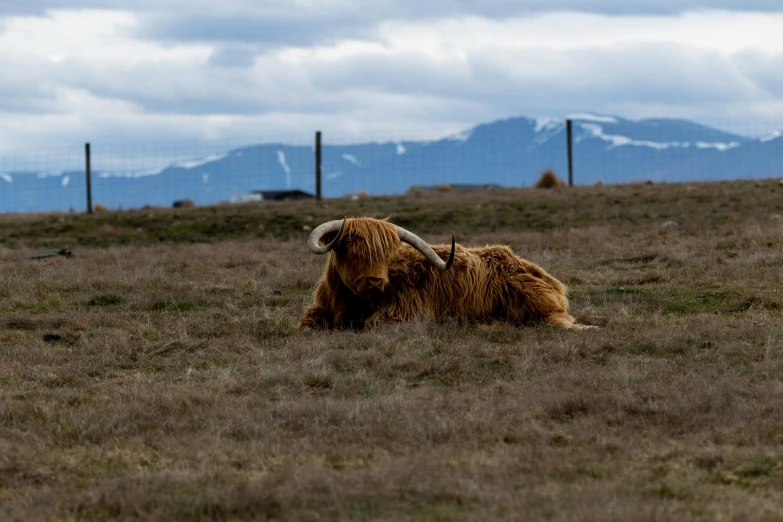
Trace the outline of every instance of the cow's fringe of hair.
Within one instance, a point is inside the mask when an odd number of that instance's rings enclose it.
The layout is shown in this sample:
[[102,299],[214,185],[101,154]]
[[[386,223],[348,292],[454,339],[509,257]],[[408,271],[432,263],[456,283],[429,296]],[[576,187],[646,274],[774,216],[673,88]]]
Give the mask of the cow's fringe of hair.
[[394,251],[399,242],[397,230],[397,226],[385,220],[369,220],[360,218],[358,219],[348,219],[343,233],[343,237],[362,241],[366,243],[367,249],[360,249],[364,262],[371,264],[385,262],[388,255]]

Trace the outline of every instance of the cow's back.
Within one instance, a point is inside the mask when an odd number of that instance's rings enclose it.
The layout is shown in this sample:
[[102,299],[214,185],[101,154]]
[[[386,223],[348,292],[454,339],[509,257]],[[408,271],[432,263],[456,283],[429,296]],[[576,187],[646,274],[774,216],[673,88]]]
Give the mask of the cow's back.
[[[385,300],[388,306],[393,306],[409,320],[437,320],[447,317],[462,317],[484,322],[496,320],[508,320],[515,323],[521,323],[538,320],[552,309],[567,309],[566,287],[536,264],[516,256],[508,246],[494,246],[467,248],[457,245],[454,263],[448,271],[443,272],[430,264],[419,252],[407,245],[402,245],[389,270],[390,292]],[[444,259],[449,256],[450,246],[436,245],[432,248]],[[527,296],[529,287],[533,298]]]

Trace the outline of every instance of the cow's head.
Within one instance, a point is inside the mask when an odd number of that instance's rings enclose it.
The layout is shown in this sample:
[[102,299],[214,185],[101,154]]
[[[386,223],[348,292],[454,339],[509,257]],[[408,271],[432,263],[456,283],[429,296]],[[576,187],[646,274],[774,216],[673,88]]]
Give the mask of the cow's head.
[[389,283],[388,268],[402,241],[406,242],[418,250],[433,264],[443,271],[448,270],[453,263],[455,247],[453,233],[451,254],[447,261],[443,261],[429,245],[416,235],[387,221],[370,218],[354,218],[327,222],[314,229],[309,238],[308,245],[311,251],[316,254],[330,253],[330,264],[337,272],[343,284],[358,296],[366,296],[379,292],[384,292]]

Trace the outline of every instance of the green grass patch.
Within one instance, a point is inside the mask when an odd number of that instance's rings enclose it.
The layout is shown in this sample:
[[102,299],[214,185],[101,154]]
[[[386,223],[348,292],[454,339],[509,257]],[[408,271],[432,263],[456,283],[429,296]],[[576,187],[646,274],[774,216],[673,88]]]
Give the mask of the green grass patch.
[[671,296],[669,300],[665,305],[665,312],[670,314],[679,315],[688,315],[706,313],[733,313],[740,312],[746,309],[742,295],[738,292],[729,290],[715,290],[697,294],[692,294],[686,297],[678,296]]
[[101,307],[112,306],[121,304],[125,301],[123,297],[115,294],[100,294],[102,295],[97,295],[89,299],[85,304],[91,307]]
[[204,307],[205,306],[200,306],[192,302],[171,300],[173,301],[157,301],[151,304],[149,308],[151,311],[162,312],[190,312]]

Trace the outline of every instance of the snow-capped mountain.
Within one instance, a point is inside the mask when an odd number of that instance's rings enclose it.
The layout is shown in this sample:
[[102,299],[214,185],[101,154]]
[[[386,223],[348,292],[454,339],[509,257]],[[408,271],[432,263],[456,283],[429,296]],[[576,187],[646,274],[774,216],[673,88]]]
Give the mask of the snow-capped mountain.
[[[362,190],[372,194],[400,194],[412,186],[462,183],[531,186],[544,169],[553,169],[565,179],[567,161],[565,119],[516,117],[477,126],[439,140],[323,145],[323,196],[334,197]],[[600,179],[605,183],[763,178],[783,176],[783,134],[779,131],[760,138],[736,135],[685,120],[667,119],[632,120],[597,114],[573,114],[574,174],[575,184],[591,184]],[[202,158],[182,159],[155,168],[95,170],[93,176],[93,200],[111,208],[169,204],[176,199],[189,198],[199,204],[216,203],[253,190],[294,188],[314,192],[314,153],[312,145],[259,144],[230,150],[214,150]],[[84,176],[82,172],[3,172],[0,167],[0,211],[28,211],[80,209],[84,207]],[[100,143],[93,143],[93,157],[100,157]]]

